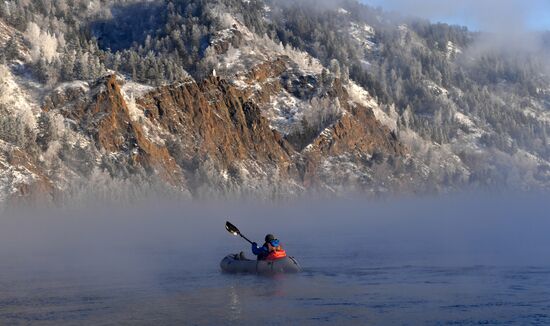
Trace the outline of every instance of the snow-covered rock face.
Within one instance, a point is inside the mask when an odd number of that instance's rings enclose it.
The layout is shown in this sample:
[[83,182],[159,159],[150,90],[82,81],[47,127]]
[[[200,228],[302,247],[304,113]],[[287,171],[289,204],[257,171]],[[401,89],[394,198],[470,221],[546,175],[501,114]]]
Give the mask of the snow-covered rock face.
[[270,126],[274,129],[277,130],[283,134],[288,134],[295,130],[296,126],[300,124],[304,115],[304,111],[309,108],[309,103],[302,101],[291,95],[285,90],[281,90],[279,94],[270,100],[271,106],[264,111],[270,122]]
[[462,51],[462,50],[452,42],[450,40],[447,44],[447,57],[450,59],[454,58],[457,55],[463,52]]
[[[523,185],[538,185],[550,171],[548,160],[521,149],[510,154],[487,148],[486,142],[497,141],[504,147],[514,147],[512,138],[493,139],[495,130],[473,113],[458,106],[454,101],[465,100],[468,95],[442,78],[422,78],[414,85],[433,100],[435,109],[426,111],[424,120],[419,122],[422,104],[384,104],[363,87],[349,79],[342,64],[330,62],[329,68],[307,53],[279,43],[246,27],[238,14],[228,12],[217,2],[210,2],[206,10],[220,23],[209,27],[199,52],[204,52],[199,81],[186,77],[171,85],[165,85],[162,80],[155,87],[133,81],[112,71],[97,80],[77,81],[45,86],[28,77],[22,67],[31,62],[30,55],[44,48],[36,39],[42,36],[49,41],[48,56],[54,60],[63,46],[59,38],[57,46],[45,29],[29,28],[27,38],[31,50],[25,50],[21,41],[21,57],[0,68],[0,123],[24,132],[0,134],[0,201],[41,192],[80,199],[98,192],[107,198],[150,191],[160,184],[166,192],[197,196],[250,194],[269,197],[295,195],[311,190],[335,192],[360,191],[370,194],[400,192],[445,191],[467,185],[480,173],[487,173],[482,164],[510,169],[510,182]],[[330,14],[340,20],[334,33],[344,33],[359,54],[354,64],[374,73],[382,66],[377,57],[384,53],[383,34],[379,22],[354,20],[355,14],[341,7]],[[415,33],[413,24],[392,27],[396,42],[392,46],[406,45],[406,53],[432,51],[434,46]],[[414,123],[421,126],[432,122],[450,128],[454,134],[444,141],[432,141],[423,128],[411,129]],[[544,102],[531,100],[523,103],[525,116],[543,121],[550,119]],[[464,50],[449,41],[446,48],[437,45],[438,59],[452,61]],[[0,46],[15,35],[22,41],[24,36],[0,21]],[[277,9],[274,2],[262,12],[265,22],[275,18]],[[103,11],[96,0],[88,5],[89,16]],[[494,104],[506,105],[506,97],[494,97]],[[443,104],[449,109],[444,113],[436,107]],[[257,2],[243,0],[244,4],[252,6]],[[541,88],[536,91],[543,96],[547,90]],[[384,73],[391,75],[391,66]],[[513,180],[518,175],[526,177]]]
[[[320,74],[323,68],[320,62],[306,53],[277,43],[265,36],[260,36],[251,32],[245,25],[234,17],[227,13],[222,13],[219,18],[227,28],[220,31],[216,32],[209,47],[221,49],[220,51],[209,51],[207,48],[206,52],[212,54],[216,72],[220,75],[228,78],[232,78],[240,73],[242,73],[261,63],[271,61],[282,56],[286,56],[295,63],[296,66],[301,69],[304,74]],[[232,46],[231,41],[236,38],[245,43],[237,49]]]
[[[45,99],[46,107],[37,114],[40,119],[35,121],[37,137],[45,142],[37,159],[28,158],[26,165],[16,164],[4,155],[0,161],[4,169],[0,179],[3,183],[2,198],[24,196],[32,185],[50,194],[76,191],[73,184],[81,184],[79,180],[94,179],[92,187],[100,187],[96,181],[107,187],[120,175],[125,178],[143,169],[149,178],[158,178],[185,192],[199,194],[208,183],[224,192],[269,193],[275,189],[285,189],[285,194],[297,194],[312,188],[336,191],[352,180],[357,183],[357,189],[364,189],[376,177],[366,177],[363,167],[354,167],[360,159],[369,160],[375,142],[402,156],[402,149],[394,139],[387,142],[389,132],[371,117],[367,108],[359,108],[360,102],[350,106],[345,89],[337,79],[319,88],[319,75],[309,74],[293,58],[283,55],[273,61],[261,62],[246,73],[240,72],[243,78],[230,81],[212,77],[200,84],[193,81],[157,88],[135,83],[113,75],[91,83],[82,81],[60,84]],[[326,169],[329,161],[332,167],[350,166],[347,172],[330,178]],[[8,79],[4,87],[13,94],[21,91],[13,80]],[[97,177],[107,164],[111,176]],[[283,136],[291,135],[297,145],[295,149]],[[362,151],[367,154],[344,154],[351,149]],[[87,193],[88,186],[79,186],[77,193]],[[17,148],[7,143],[7,147],[12,154]],[[304,120],[309,124],[308,129],[302,130]],[[307,169],[303,170],[302,163],[307,161]],[[303,146],[309,148],[300,154]],[[349,157],[353,162],[343,160]]]
[[4,65],[0,65],[0,108],[4,110],[8,113],[16,117],[22,121],[22,125],[32,130],[35,130],[37,124],[35,116],[40,112],[40,108],[37,102],[36,104],[37,99],[32,97],[28,92],[17,83],[16,79],[11,72],[9,68]]
[[360,25],[354,22],[350,22],[349,32],[352,37],[368,51],[375,49],[376,45],[374,41],[375,33],[374,28],[366,24],[362,24]]
[[435,96],[447,96],[449,93],[450,92],[446,89],[438,85],[434,82],[431,80],[424,80],[426,88],[430,90],[434,95]]
[[399,116],[393,108],[389,113],[384,112],[379,106],[378,102],[364,89],[355,83],[351,81],[348,86],[348,90],[350,97],[353,101],[373,110],[376,117],[380,122],[391,130],[397,130],[397,120]]
[[[216,55],[214,72],[218,75],[231,79],[233,84],[239,89],[253,93],[263,94],[269,93],[269,100],[262,104],[263,113],[269,120],[272,128],[286,136],[302,127],[304,119],[315,120],[313,117],[324,115],[339,115],[339,107],[336,102],[323,100],[312,95],[319,90],[319,80],[323,67],[318,60],[306,53],[281,44],[277,44],[265,36],[261,37],[253,33],[234,17],[225,13],[219,18],[231,27],[216,33],[211,43],[212,48],[238,37],[245,43],[237,49],[230,45],[227,50]],[[286,61],[285,85],[280,86],[282,76],[276,74],[265,79],[261,78],[251,78],[247,73],[251,68],[280,59]],[[302,96],[296,95],[303,92]],[[292,83],[298,83],[292,87]],[[277,90],[272,92],[273,87]]]

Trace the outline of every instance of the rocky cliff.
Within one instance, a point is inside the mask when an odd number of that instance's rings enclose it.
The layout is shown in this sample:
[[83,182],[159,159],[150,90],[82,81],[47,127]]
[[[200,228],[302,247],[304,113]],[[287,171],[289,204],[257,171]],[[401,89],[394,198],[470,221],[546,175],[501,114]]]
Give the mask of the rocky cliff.
[[[317,8],[316,3],[254,0],[106,1],[103,9],[89,7],[86,1],[77,0],[71,11],[45,8],[27,2],[16,9],[10,2],[0,3],[0,165],[0,202],[16,199],[60,202],[101,199],[121,200],[151,195],[196,197],[233,196],[288,197],[310,192],[337,194],[356,192],[376,195],[385,193],[444,192],[473,188],[529,190],[550,188],[550,172],[548,137],[548,77],[541,68],[547,57],[536,55],[522,65],[503,54],[490,54],[487,60],[470,57],[468,49],[479,35],[456,27],[404,20],[351,1],[339,1]],[[544,73],[535,79],[530,71]]]
[[[374,186],[376,181],[366,170],[390,157],[396,162],[403,161],[408,151],[398,140],[395,134],[377,120],[371,109],[351,100],[346,89],[337,78],[317,96],[338,104],[338,114],[316,129],[298,123],[301,127],[284,134],[274,128],[266,114],[266,108],[280,92],[296,92],[298,88],[308,88],[300,82],[308,78],[315,83],[320,76],[302,76],[292,69],[290,59],[283,57],[257,64],[245,77],[248,87],[240,87],[233,82],[216,76],[197,82],[191,79],[155,88],[149,87],[145,92],[135,93],[122,77],[112,74],[91,83],[66,85],[53,91],[45,98],[39,115],[45,122],[38,127],[37,140],[45,154],[54,142],[52,121],[57,120],[70,129],[57,140],[68,150],[56,152],[60,162],[74,177],[89,178],[99,170],[108,173],[111,178],[127,179],[140,174],[147,180],[155,179],[176,191],[196,196],[208,193],[230,193],[280,195],[298,194],[307,191],[333,191],[337,188],[356,187],[363,189]],[[36,192],[54,198],[63,194],[64,188],[44,155],[34,162],[18,149],[11,149],[9,164],[26,166],[36,177],[36,182],[20,185],[9,194],[13,197],[23,197]],[[377,157],[377,153],[384,153],[385,157]],[[344,165],[348,171],[342,175]]]

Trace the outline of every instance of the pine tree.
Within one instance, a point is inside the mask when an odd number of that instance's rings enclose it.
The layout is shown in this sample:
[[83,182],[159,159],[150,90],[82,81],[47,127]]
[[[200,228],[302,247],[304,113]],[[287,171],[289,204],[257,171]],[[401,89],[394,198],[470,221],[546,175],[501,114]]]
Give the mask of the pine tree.
[[7,42],[4,48],[4,53],[5,57],[8,61],[13,60],[19,59],[20,57],[20,53],[18,41],[17,41],[16,37],[12,36]]
[[70,50],[63,53],[61,64],[62,62],[61,69],[61,78],[66,81],[71,80],[75,78],[75,67],[76,55],[74,50]]
[[38,132],[36,141],[43,151],[47,149],[52,136],[51,127],[51,122],[48,113],[42,112],[39,116],[37,121],[38,127],[39,132]]

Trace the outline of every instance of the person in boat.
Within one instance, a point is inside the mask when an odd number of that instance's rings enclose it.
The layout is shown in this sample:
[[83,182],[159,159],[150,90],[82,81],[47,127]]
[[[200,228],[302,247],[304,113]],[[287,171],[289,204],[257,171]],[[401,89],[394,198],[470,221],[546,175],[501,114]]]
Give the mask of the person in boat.
[[252,245],[252,251],[254,255],[256,255],[258,260],[274,260],[286,257],[286,253],[280,244],[278,239],[277,239],[271,234],[267,234],[265,238],[265,242],[262,247],[258,247],[257,243],[254,242]]

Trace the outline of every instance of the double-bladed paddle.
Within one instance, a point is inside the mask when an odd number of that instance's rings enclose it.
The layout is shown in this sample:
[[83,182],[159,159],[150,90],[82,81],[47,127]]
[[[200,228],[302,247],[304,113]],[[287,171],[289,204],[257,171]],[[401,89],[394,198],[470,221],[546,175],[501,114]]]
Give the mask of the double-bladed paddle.
[[236,236],[238,235],[247,241],[251,244],[253,244],[253,242],[251,241],[242,234],[236,226],[227,221],[225,225],[226,230],[232,234]]

